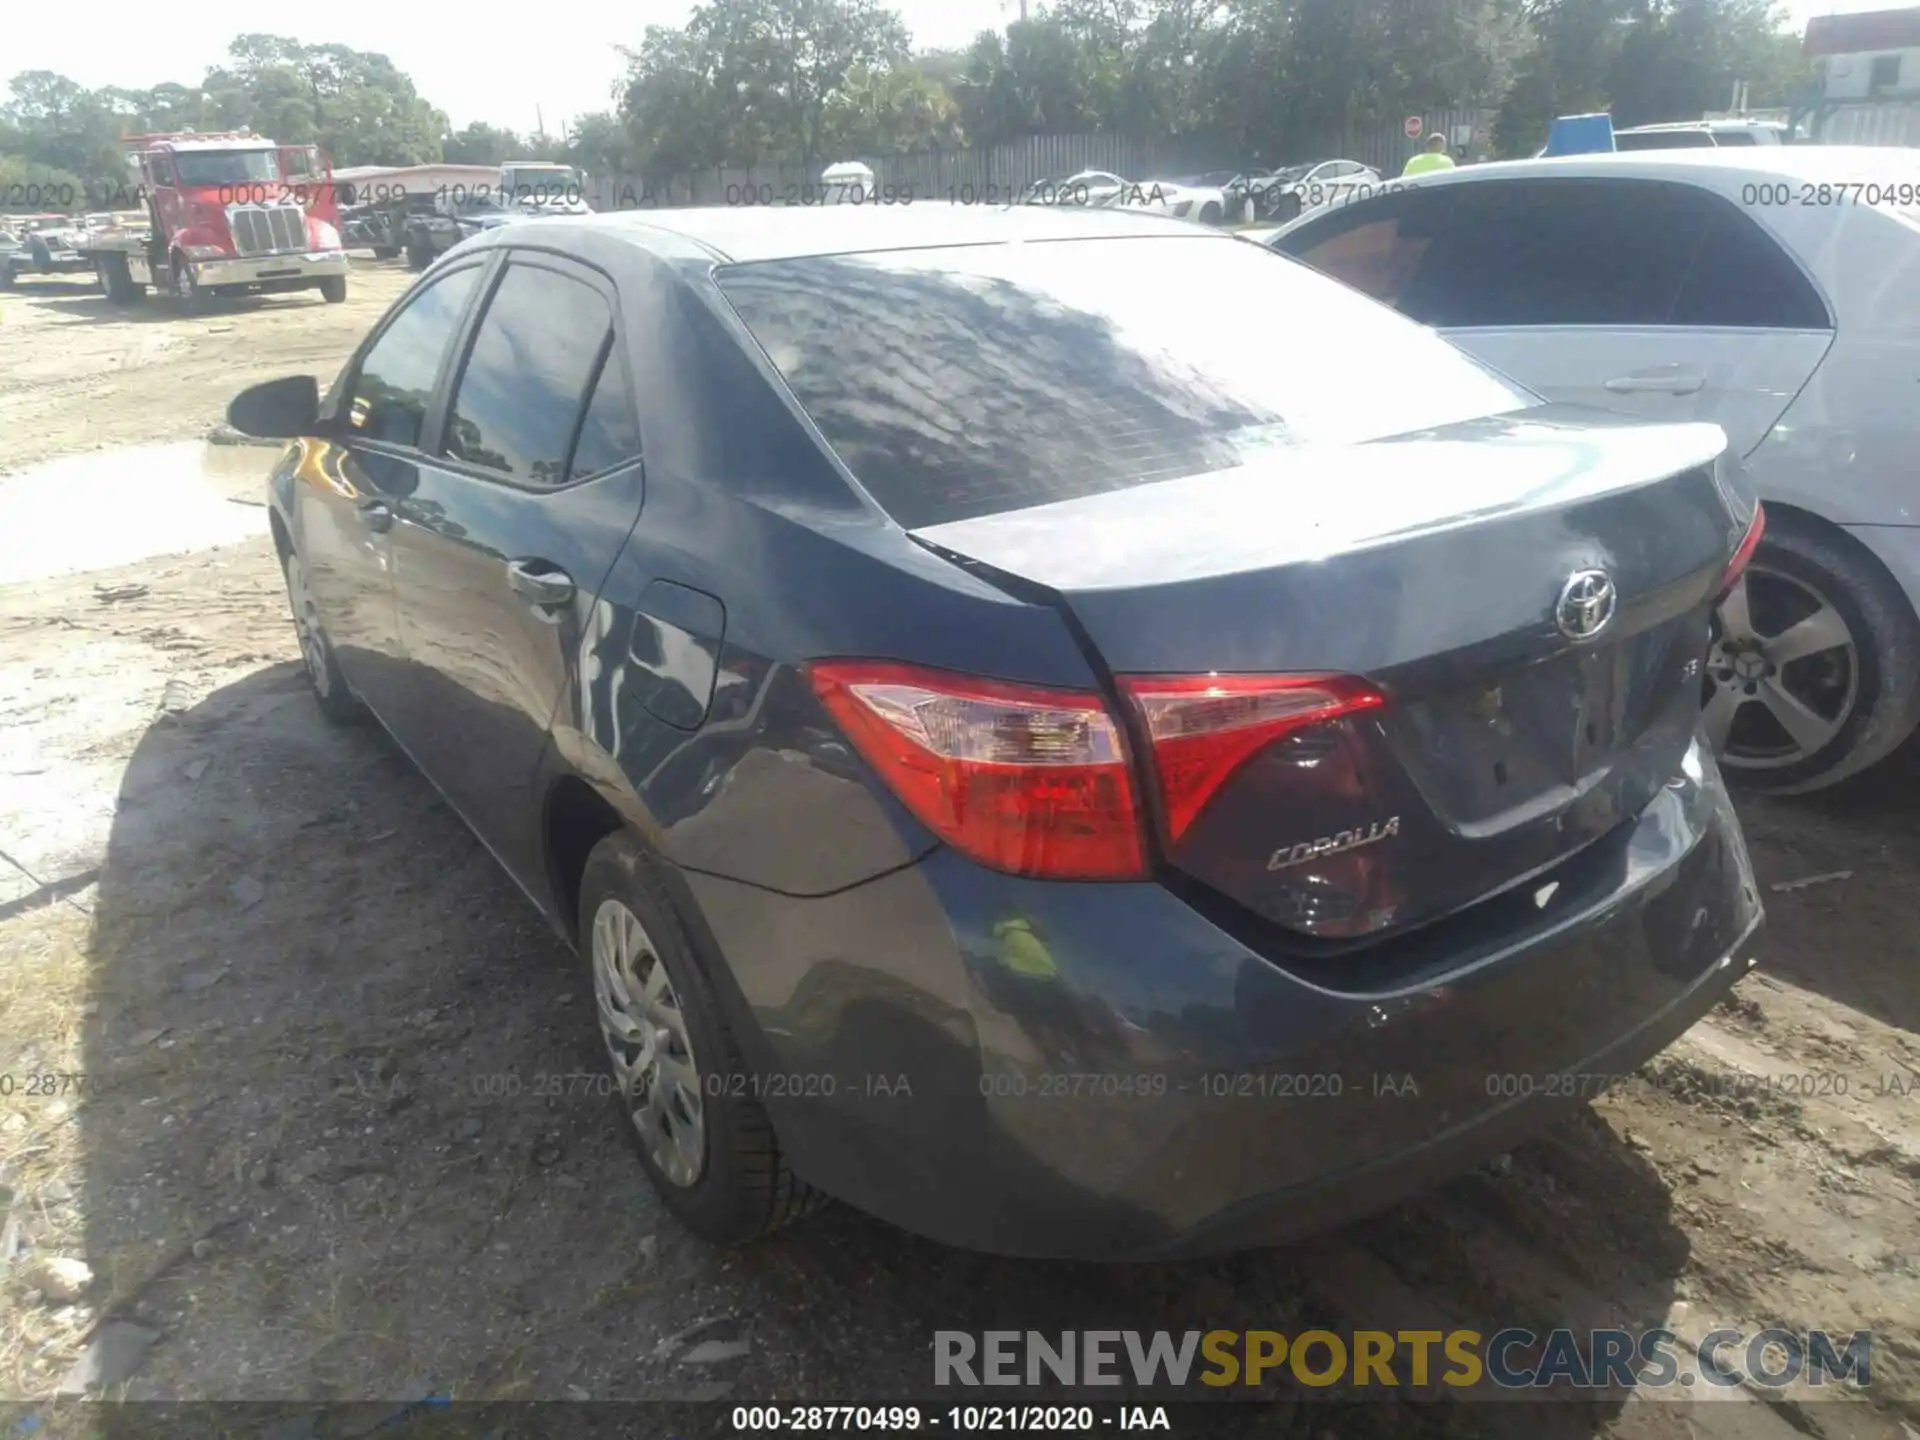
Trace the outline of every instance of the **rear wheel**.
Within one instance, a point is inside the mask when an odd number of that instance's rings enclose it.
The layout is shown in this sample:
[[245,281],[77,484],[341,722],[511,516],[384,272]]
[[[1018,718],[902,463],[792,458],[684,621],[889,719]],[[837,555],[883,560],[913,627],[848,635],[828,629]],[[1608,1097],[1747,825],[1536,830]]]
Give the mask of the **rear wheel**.
[[328,276],[321,279],[318,287],[325,301],[330,304],[342,303],[346,300],[348,291],[346,276]]
[[1198,218],[1200,223],[1211,226],[1216,226],[1220,224],[1222,219],[1222,209],[1217,203],[1208,202],[1201,207]]
[[310,591],[303,562],[297,554],[287,553],[282,560],[291,613],[307,674],[323,714],[336,723],[355,723],[365,717],[364,707],[348,688],[339,668]]
[[109,254],[96,257],[96,270],[103,288],[109,301],[116,304],[130,303],[140,298],[144,292],[144,287],[133,280],[127,255],[119,254]]
[[420,240],[410,239],[406,248],[407,262],[413,271],[423,271],[428,268],[433,257],[431,249]]
[[714,1244],[729,1245],[755,1238],[815,1209],[825,1200],[789,1171],[768,1118],[756,1099],[716,997],[679,914],[641,846],[623,831],[602,839],[587,859],[580,890],[579,933],[593,988],[596,1021],[621,1123],[665,1207],[689,1229]]
[[1864,769],[1897,748],[1920,719],[1920,624],[1902,591],[1876,560],[1857,543],[1807,522],[1770,516],[1767,535],[1744,576],[1716,613],[1704,684],[1705,729],[1730,777],[1752,789],[1793,794],[1824,788]]

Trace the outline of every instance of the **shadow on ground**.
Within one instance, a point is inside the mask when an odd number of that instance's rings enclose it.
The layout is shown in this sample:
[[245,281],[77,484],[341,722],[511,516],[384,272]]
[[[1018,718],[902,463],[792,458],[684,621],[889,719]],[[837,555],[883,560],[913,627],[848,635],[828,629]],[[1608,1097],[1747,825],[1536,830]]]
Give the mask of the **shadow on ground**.
[[[1518,1154],[1507,1171],[1479,1175],[1309,1247],[1176,1265],[1110,1266],[1013,1262],[943,1250],[840,1207],[752,1248],[719,1254],[690,1239],[660,1213],[594,1085],[588,992],[569,955],[432,789],[376,730],[327,726],[294,664],[273,665],[150,728],[126,772],[96,902],[85,1048],[92,1090],[81,1113],[89,1253],[112,1286],[103,1310],[161,1332],[131,1388],[133,1396],[321,1401],[437,1392],[467,1397],[721,1398],[750,1402],[919,1396],[933,1400],[931,1338],[940,1329],[1284,1329],[1557,1323],[1552,1303],[1486,1261],[1512,1251],[1594,1310],[1586,1324],[1659,1324],[1688,1251],[1653,1168],[1588,1111]],[[1472,1434],[1588,1435],[1618,1408],[1618,1400],[1488,1410]],[[1458,1412],[1338,1402],[1340,1436],[1460,1433]],[[702,1339],[747,1341],[742,1356],[696,1362]],[[1263,1411],[1260,1433],[1286,1433],[1286,1418]],[[1302,1402],[1300,1428],[1334,1411]]]
[[[1757,949],[1766,970],[1912,1034],[1920,1035],[1920,990],[1914,944],[1912,875],[1920,868],[1920,737],[1913,738],[1884,762],[1826,791],[1806,796],[1742,798],[1741,809],[1769,915]],[[1770,887],[1809,879],[1819,883],[1782,892]],[[1845,946],[1836,946],[1834,936],[1847,936]]]
[[296,304],[324,305],[317,291],[266,295],[208,295],[193,303],[193,308],[169,294],[152,291],[130,302],[111,301],[93,285],[56,286],[44,283],[30,291],[24,286],[11,293],[36,300],[57,318],[52,323],[63,326],[74,325],[177,322],[184,318],[213,318]]

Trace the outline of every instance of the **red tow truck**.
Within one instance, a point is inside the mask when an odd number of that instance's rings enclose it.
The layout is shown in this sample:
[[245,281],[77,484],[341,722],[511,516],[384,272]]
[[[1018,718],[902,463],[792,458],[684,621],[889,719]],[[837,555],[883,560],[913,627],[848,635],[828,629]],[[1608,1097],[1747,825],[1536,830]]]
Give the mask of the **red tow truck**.
[[136,194],[145,200],[146,225],[140,229],[117,227],[92,233],[87,248],[104,291],[117,303],[138,299],[151,285],[190,303],[213,294],[268,293],[315,288],[332,304],[346,299],[349,260],[341,244],[339,218],[329,168],[317,146],[287,146],[243,130],[212,133],[181,132],[127,136],[123,140]]

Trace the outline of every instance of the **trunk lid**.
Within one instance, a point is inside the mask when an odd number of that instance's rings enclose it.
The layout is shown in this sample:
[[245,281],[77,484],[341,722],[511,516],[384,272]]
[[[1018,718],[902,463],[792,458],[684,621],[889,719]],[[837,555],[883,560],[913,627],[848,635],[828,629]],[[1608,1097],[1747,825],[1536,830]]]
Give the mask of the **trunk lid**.
[[[1712,591],[1751,514],[1751,502],[1733,494],[1722,465],[1726,437],[1713,425],[1648,426],[1593,412],[1551,406],[1362,445],[1300,448],[1274,461],[915,530],[915,539],[962,565],[1061,608],[1098,664],[1113,675],[1328,673],[1362,676],[1388,695],[1386,706],[1306,728],[1269,745],[1238,769],[1167,852],[1168,863],[1254,914],[1307,936],[1352,940],[1428,920],[1536,875],[1640,811],[1677,770],[1694,737]],[[1598,581],[1613,587],[1612,613],[1590,638],[1579,631],[1606,608]]]

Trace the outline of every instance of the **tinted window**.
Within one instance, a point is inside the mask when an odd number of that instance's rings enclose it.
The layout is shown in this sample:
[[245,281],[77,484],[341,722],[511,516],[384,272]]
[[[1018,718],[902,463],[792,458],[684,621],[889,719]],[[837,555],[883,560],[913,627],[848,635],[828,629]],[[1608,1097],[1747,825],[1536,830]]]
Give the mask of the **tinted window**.
[[1430,248],[1399,302],[1404,314],[1436,326],[1660,325],[1667,322],[1680,289],[1715,220],[1710,197],[1688,186],[1639,181],[1583,178],[1571,180],[1497,182],[1460,185],[1442,239]]
[[750,264],[717,272],[725,294],[834,449],[884,509],[911,528],[1237,466],[1304,443],[1359,441],[1527,407],[1532,401],[1437,337],[1299,267],[1234,238],[1197,236],[1111,239],[901,251]]
[[1362,200],[1275,239],[1273,246],[1375,299],[1399,309],[1410,285],[1419,274],[1428,252],[1443,230],[1455,191],[1450,187],[1426,191],[1410,190]]
[[1753,218],[1728,202],[1713,202],[1717,213],[1706,244],[1687,276],[1671,313],[1671,323],[1682,326],[1727,326],[1748,328],[1827,329],[1832,324],[1823,301],[1795,262]]
[[448,456],[533,485],[559,485],[566,472],[567,453],[597,361],[611,329],[611,307],[599,291],[586,282],[537,265],[516,261],[508,267],[482,318],[456,390],[444,447]]
[[1717,133],[1714,137],[1714,143],[1718,146],[1751,146],[1757,143],[1755,135],[1747,131],[1728,131]]
[[349,414],[351,424],[366,437],[404,446],[418,445],[424,416],[444,357],[480,270],[475,265],[445,274],[414,296],[375,342],[360,366]]
[[583,478],[605,471],[640,454],[639,432],[621,358],[610,343],[575,445],[569,478]]

